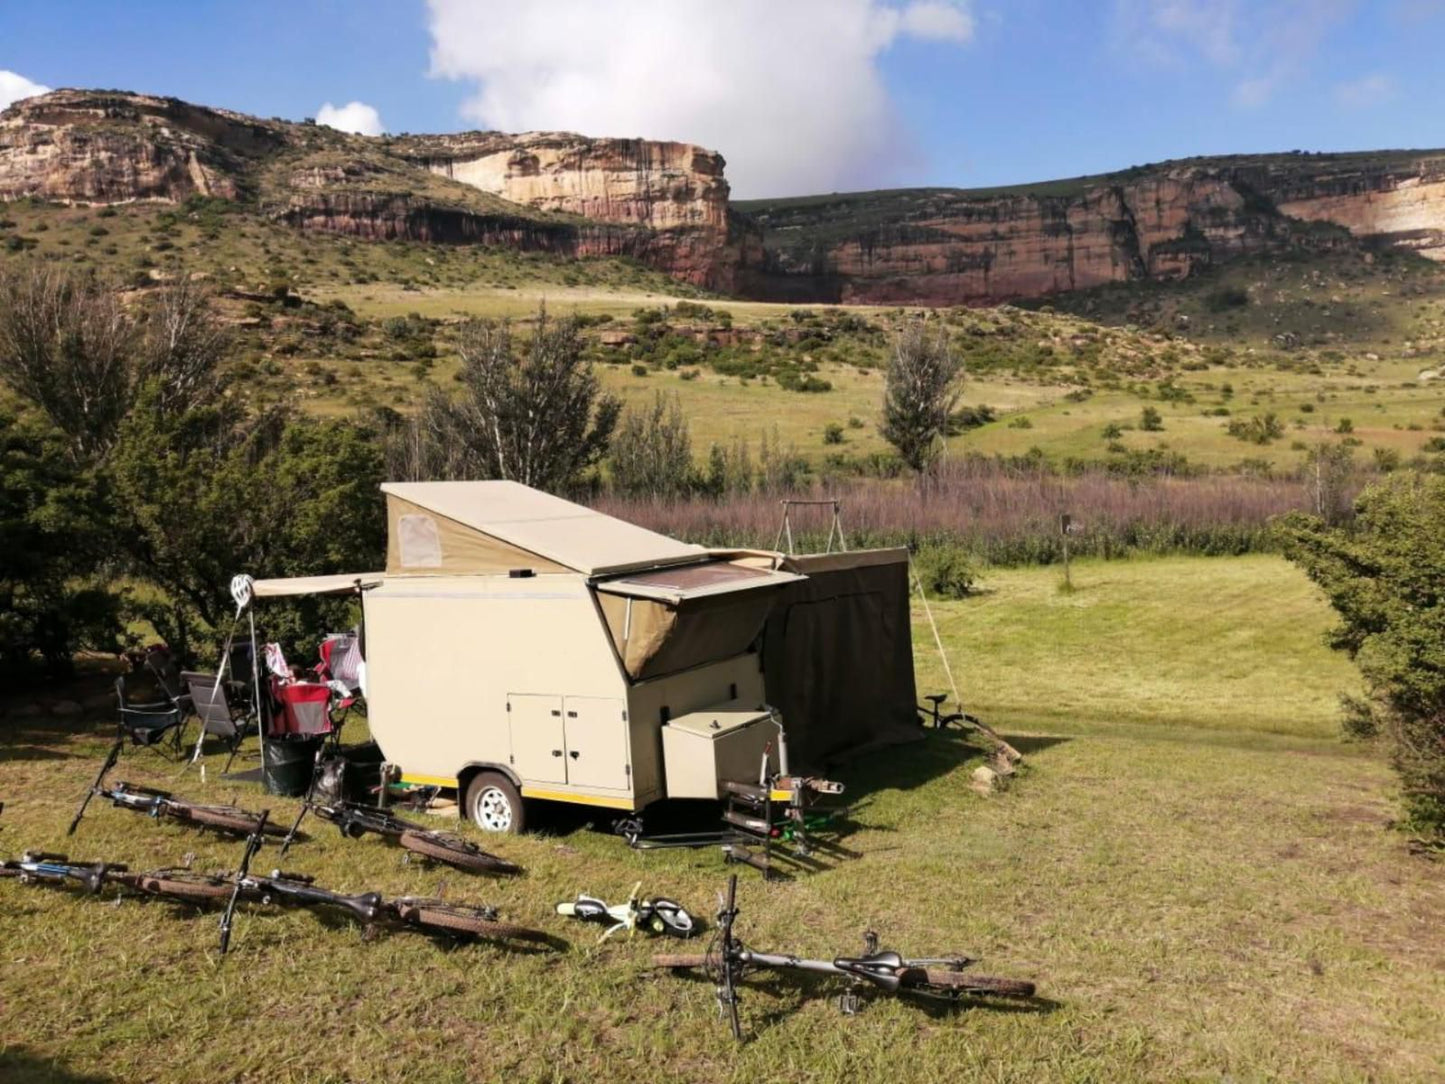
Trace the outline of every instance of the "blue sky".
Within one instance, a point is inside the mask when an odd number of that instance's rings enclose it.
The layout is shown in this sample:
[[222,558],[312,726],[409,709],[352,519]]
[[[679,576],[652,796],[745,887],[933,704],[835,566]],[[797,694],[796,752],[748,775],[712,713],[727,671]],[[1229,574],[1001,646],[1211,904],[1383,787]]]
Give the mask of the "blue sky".
[[289,0],[129,0],[6,0],[0,4],[0,70],[44,86],[116,87],[161,93],[266,116],[314,117],[323,104],[365,103],[389,131],[446,131],[473,127],[572,128],[596,135],[639,135],[702,142],[724,152],[737,194],[754,197],[893,185],[995,185],[1067,176],[1204,153],[1445,146],[1445,0],[728,0]]

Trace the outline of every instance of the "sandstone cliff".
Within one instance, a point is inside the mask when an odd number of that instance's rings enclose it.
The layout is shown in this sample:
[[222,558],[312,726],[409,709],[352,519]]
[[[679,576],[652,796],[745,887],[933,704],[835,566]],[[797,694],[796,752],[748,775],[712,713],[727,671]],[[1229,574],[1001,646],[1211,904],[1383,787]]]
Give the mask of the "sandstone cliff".
[[1031,297],[1131,280],[1180,278],[1229,257],[1254,252],[1332,247],[1356,240],[1406,246],[1433,258],[1445,259],[1445,154],[1403,152],[1348,155],[1283,155],[1197,160],[1133,169],[1117,175],[990,191],[909,190],[745,203],[739,206],[763,227],[766,256],[744,270],[741,287],[755,296],[814,301],[957,304]]
[[1190,160],[1136,168],[1110,175],[993,190],[922,189],[730,203],[722,156],[688,144],[543,132],[513,135],[491,132],[371,138],[146,95],[66,89],[18,103],[0,115],[0,201],[29,197],[68,202],[180,201],[196,195],[224,198],[301,229],[338,232],[368,239],[491,245],[564,254],[632,256],[683,280],[724,293],[794,301],[960,304],[1032,297],[1132,280],[1179,278],[1240,254],[1387,243],[1445,260],[1445,152],[1388,152],[1330,155],[1270,155]]
[[688,144],[590,138],[562,133],[468,133],[453,136],[374,138],[349,135],[311,124],[261,119],[158,97],[118,92],[64,90],[19,102],[0,116],[0,201],[29,197],[65,202],[181,201],[196,194],[245,201],[259,212],[303,228],[332,230],[365,238],[487,244],[576,255],[630,255],[697,285],[731,292],[739,265],[761,256],[760,237],[730,211],[721,155]]

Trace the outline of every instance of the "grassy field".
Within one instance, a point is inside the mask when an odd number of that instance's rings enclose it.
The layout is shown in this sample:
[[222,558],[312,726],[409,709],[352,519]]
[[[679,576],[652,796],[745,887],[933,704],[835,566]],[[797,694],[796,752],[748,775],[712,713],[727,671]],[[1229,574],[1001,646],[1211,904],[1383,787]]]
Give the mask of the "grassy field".
[[[227,959],[215,956],[215,916],[161,903],[86,899],[48,889],[0,883],[0,1078],[10,1082],[140,1080],[861,1080],[1426,1080],[1445,1073],[1437,1011],[1445,999],[1445,888],[1439,866],[1411,856],[1391,830],[1391,775],[1371,750],[1339,741],[1335,693],[1356,687],[1352,667],[1320,646],[1329,613],[1302,576],[1275,558],[1079,563],[1068,594],[1051,568],[988,573],[980,596],[935,607],[966,702],[1028,752],[1028,769],[1009,791],[985,800],[966,787],[979,754],[953,736],[934,737],[841,771],[858,806],[844,845],[858,856],[795,882],[767,885],[743,875],[741,934],[756,946],[828,954],[853,950],[869,925],[904,952],[970,951],[993,973],[1035,978],[1042,996],[1035,1005],[938,1010],[880,999],[855,1019],[839,1016],[826,988],[765,978],[749,981],[742,1008],[751,1041],[736,1047],[717,1018],[708,985],[647,972],[649,942],[595,943],[595,928],[563,925],[549,905],[580,890],[622,897],[637,878],[706,916],[725,874],[715,851],[641,854],[567,816],[551,816],[547,831],[495,844],[529,871],[518,881],[492,881],[409,866],[379,840],[345,841],[328,828],[287,858],[336,889],[432,892],[495,903],[510,918],[550,930],[570,943],[566,952],[515,954],[484,945],[447,949],[407,934],[367,940],[351,924],[324,925],[308,914],[245,913]],[[67,725],[17,714],[14,704],[0,727],[3,850],[42,847],[156,867],[193,851],[200,868],[226,867],[239,847],[100,806],[71,841],[61,834],[103,744],[100,721]],[[128,753],[120,776],[256,806],[265,800],[253,787],[155,772],[161,762]],[[921,692],[945,685],[921,612],[915,630]]]

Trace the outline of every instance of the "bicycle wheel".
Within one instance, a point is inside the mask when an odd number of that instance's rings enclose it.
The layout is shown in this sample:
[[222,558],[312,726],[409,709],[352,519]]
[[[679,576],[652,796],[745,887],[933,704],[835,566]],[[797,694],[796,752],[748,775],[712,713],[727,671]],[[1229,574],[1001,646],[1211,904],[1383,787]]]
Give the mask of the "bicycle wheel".
[[[184,823],[191,823],[239,835],[252,835],[260,823],[260,817],[243,810],[230,807],[210,807],[176,803],[178,807],[171,815]],[[277,838],[284,837],[288,831],[287,826],[267,821],[264,830],[265,835]]]
[[707,954],[654,954],[652,958],[652,966],[659,968],[684,969],[682,968],[700,968],[708,966],[709,960]]
[[488,916],[491,912],[486,909],[444,904],[433,901],[418,901],[414,903],[398,900],[397,910],[404,920],[420,927],[452,935],[458,934],[496,940],[516,940],[536,942],[549,941],[548,935],[536,930],[496,921]]
[[189,873],[185,871],[168,871],[154,874],[141,874],[135,881],[135,887],[148,894],[165,896],[191,902],[205,902],[229,899],[234,888],[231,883],[209,875]]
[[515,874],[521,872],[521,868],[485,851],[468,841],[452,835],[422,830],[409,830],[402,833],[399,840],[402,847],[421,855],[466,871],[475,872]]
[[1034,996],[1036,987],[1033,982],[931,968],[911,970],[910,975],[922,974],[921,982],[905,979],[905,989],[935,996],[984,995],[1027,998]]

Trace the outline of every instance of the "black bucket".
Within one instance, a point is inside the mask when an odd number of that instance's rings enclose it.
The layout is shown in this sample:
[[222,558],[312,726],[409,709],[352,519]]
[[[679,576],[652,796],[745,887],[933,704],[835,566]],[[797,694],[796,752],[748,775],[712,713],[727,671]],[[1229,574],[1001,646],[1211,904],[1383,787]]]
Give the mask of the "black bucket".
[[311,783],[317,753],[325,740],[324,736],[287,734],[268,738],[264,742],[262,770],[263,785],[269,794],[288,797],[298,797],[306,793]]

